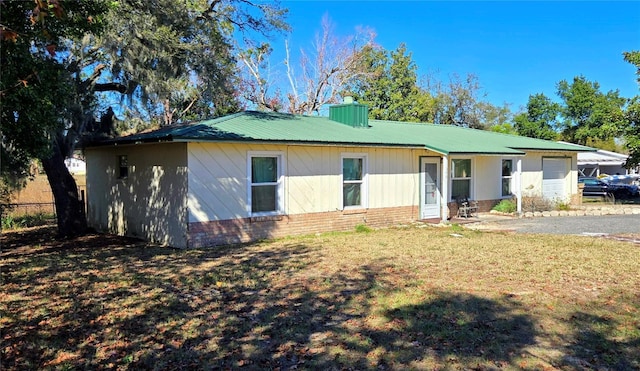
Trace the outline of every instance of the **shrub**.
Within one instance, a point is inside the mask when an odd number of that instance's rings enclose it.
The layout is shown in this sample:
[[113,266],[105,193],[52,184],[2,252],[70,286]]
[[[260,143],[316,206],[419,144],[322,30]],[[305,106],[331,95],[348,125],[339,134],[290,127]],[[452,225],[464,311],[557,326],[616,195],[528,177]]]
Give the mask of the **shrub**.
[[527,196],[522,198],[522,211],[526,212],[549,211],[554,209],[554,203],[551,201],[540,196]]
[[44,225],[49,223],[52,218],[55,218],[53,214],[39,212],[41,213],[29,214],[15,217],[9,214],[2,217],[2,230],[7,230],[24,228]]
[[505,199],[493,207],[493,210],[504,213],[512,213],[516,212],[517,208],[517,205],[514,199]]

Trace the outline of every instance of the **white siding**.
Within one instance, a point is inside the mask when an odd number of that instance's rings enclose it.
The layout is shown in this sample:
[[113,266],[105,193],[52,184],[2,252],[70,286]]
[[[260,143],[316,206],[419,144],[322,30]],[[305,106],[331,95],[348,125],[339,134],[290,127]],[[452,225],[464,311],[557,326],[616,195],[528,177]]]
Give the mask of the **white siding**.
[[543,174],[542,170],[543,162],[543,158],[549,158],[553,157],[562,158],[566,158],[568,173],[564,181],[565,198],[567,199],[572,195],[577,194],[577,167],[576,154],[545,152],[530,152],[523,159],[522,164],[523,170],[522,179],[523,197],[541,197],[543,194]]
[[[90,226],[98,230],[116,234],[138,237],[157,243],[178,247],[186,247],[186,145],[178,143],[168,144],[91,148],[86,150],[87,168],[87,217]],[[118,179],[119,173],[118,155],[127,155],[129,170],[127,179]]]
[[475,164],[474,168],[475,173],[473,177],[475,184],[475,194],[474,198],[477,200],[492,200],[501,198],[501,163],[502,157],[493,156],[491,157],[475,157],[473,160]]
[[345,153],[362,153],[367,155],[368,185],[369,208],[392,207],[418,205],[419,189],[419,156],[435,155],[427,151],[403,149],[317,146],[258,145],[207,143],[189,143],[188,148],[189,180],[188,193],[189,222],[196,222],[231,219],[250,216],[247,211],[247,176],[246,162],[249,151],[276,151],[284,153],[283,158],[285,170],[285,214],[296,214],[337,211],[341,206],[341,155]]

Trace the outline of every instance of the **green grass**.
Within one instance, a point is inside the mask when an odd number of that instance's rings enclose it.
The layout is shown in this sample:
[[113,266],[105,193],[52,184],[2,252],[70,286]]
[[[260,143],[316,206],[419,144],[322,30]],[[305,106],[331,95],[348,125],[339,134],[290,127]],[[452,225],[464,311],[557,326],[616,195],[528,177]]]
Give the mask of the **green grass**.
[[40,226],[48,224],[51,220],[55,218],[54,214],[46,213],[37,213],[33,214],[30,214],[18,216],[14,216],[10,214],[2,216],[1,225],[3,230],[12,230],[31,227]]
[[50,228],[2,233],[2,292],[0,305],[3,346],[2,369],[295,369],[388,369],[627,370],[640,368],[640,275],[638,271],[638,245],[599,238],[571,236],[522,235],[471,231],[458,226],[454,228],[414,227],[308,236],[215,249],[183,251],[148,246],[138,241],[107,236],[91,236],[65,241],[53,241]]

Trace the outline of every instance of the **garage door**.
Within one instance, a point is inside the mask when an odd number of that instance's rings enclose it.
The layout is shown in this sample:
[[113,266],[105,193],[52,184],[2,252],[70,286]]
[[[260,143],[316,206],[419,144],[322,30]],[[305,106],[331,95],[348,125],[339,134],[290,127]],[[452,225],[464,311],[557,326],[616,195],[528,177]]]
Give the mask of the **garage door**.
[[568,159],[562,158],[543,158],[543,197],[549,199],[566,200],[568,196],[566,192],[566,178],[568,174]]

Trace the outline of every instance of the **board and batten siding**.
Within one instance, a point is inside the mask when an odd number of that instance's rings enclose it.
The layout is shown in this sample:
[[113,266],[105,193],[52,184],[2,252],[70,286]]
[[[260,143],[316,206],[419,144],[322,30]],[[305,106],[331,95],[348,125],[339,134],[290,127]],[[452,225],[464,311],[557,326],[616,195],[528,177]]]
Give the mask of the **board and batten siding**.
[[578,179],[577,162],[577,153],[571,153],[537,152],[529,151],[522,161],[522,189],[524,197],[541,197],[543,194],[543,173],[542,169],[543,163],[543,158],[562,158],[566,159],[568,173],[565,179],[565,187],[564,187],[567,200],[573,195],[577,194],[578,190],[577,183]]
[[[496,200],[502,198],[501,189],[501,180],[502,160],[511,158],[496,156],[478,156],[473,158],[473,169],[474,173],[473,180],[475,183],[474,187],[475,191],[474,199],[479,200]],[[514,169],[515,167],[515,160],[514,158]]]
[[[187,169],[186,143],[171,143],[169,144],[137,145],[127,145],[112,147],[96,147],[86,149],[85,155],[87,160],[87,217],[89,225],[99,231],[141,238],[155,243],[177,247],[186,247],[187,223],[186,211]],[[128,177],[120,179],[118,158],[126,154],[128,162]]]
[[319,146],[269,145],[231,143],[188,143],[188,206],[190,223],[233,219],[249,217],[247,210],[248,185],[247,180],[247,160],[250,152],[272,152],[281,154],[284,166],[285,214],[290,215],[338,211],[341,207],[342,184],[341,179],[342,155],[350,153],[366,155],[368,183],[368,208],[378,208],[419,205],[419,156],[435,155],[427,151],[408,149]]

